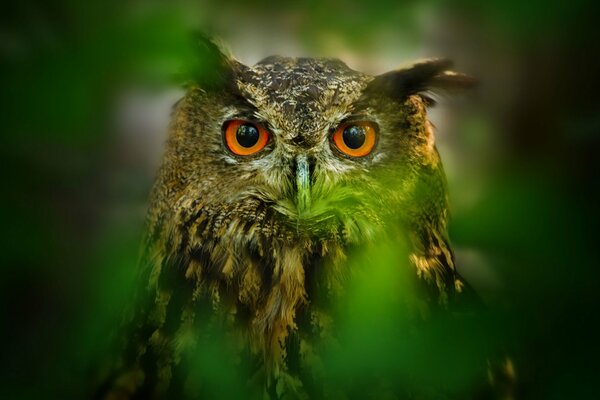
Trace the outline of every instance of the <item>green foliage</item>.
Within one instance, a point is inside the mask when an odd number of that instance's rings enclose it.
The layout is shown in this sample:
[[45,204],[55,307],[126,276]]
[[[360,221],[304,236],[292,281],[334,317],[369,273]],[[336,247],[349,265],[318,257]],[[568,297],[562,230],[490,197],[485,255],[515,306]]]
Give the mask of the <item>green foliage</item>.
[[[2,398],[84,398],[111,340],[135,280],[135,265],[141,236],[141,211],[150,182],[141,171],[126,176],[127,191],[112,191],[117,137],[110,120],[116,97],[126,86],[173,87],[175,78],[193,70],[202,75],[207,64],[199,57],[189,32],[200,29],[212,30],[224,37],[242,37],[246,26],[297,26],[290,31],[305,47],[318,53],[340,44],[366,53],[390,36],[403,38],[404,50],[422,49],[429,43],[422,15],[445,15],[451,21],[459,20],[467,35],[484,38],[485,46],[466,49],[475,63],[487,56],[480,72],[484,87],[482,104],[474,106],[474,116],[465,116],[469,137],[456,135],[472,152],[443,154],[466,160],[477,158],[490,162],[456,171],[448,170],[460,188],[450,186],[457,203],[471,191],[477,194],[472,204],[454,208],[450,236],[456,248],[475,249],[499,282],[486,311],[477,314],[430,316],[428,324],[413,324],[419,301],[395,260],[402,259],[403,250],[387,244],[356,258],[359,279],[347,304],[340,305],[339,316],[343,328],[339,347],[325,355],[324,375],[334,385],[378,398],[382,393],[370,393],[370,385],[376,379],[384,387],[440,399],[442,392],[451,398],[465,398],[480,389],[488,358],[512,356],[522,398],[581,398],[593,396],[598,357],[594,316],[597,314],[597,282],[599,279],[595,261],[597,216],[597,178],[591,169],[596,166],[598,92],[591,82],[597,82],[598,64],[589,55],[597,54],[599,41],[592,34],[595,13],[585,2],[175,2],[169,7],[156,2],[13,2],[4,6],[0,25],[0,102],[2,123]],[[240,398],[246,394],[244,371],[233,367],[226,343],[202,344],[187,362],[208,385],[199,389],[207,398]],[[518,77],[512,80],[516,92],[485,92],[485,86],[502,85],[506,67]],[[471,139],[487,127],[495,135],[491,144]],[[477,265],[467,278],[477,287]],[[493,95],[507,95],[510,107]]]

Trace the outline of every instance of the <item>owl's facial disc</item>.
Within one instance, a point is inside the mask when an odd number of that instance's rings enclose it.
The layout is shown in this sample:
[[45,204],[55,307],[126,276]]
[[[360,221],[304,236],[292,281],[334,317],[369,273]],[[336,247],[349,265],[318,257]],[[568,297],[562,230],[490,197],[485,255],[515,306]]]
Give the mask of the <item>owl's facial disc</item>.
[[270,139],[264,149],[244,155],[231,145],[239,136],[232,132],[230,141],[225,142],[230,154],[237,156],[229,162],[249,178],[243,181],[254,190],[248,191],[280,214],[298,229],[313,231],[325,225],[333,227],[341,220],[355,217],[357,208],[364,203],[361,193],[366,191],[366,186],[358,187],[361,180],[367,179],[366,172],[377,156],[379,128],[369,106],[359,105],[363,90],[373,78],[349,68],[338,60],[272,57],[246,69],[237,76],[236,85],[244,100],[227,109],[226,118],[238,118],[260,122],[267,128]]

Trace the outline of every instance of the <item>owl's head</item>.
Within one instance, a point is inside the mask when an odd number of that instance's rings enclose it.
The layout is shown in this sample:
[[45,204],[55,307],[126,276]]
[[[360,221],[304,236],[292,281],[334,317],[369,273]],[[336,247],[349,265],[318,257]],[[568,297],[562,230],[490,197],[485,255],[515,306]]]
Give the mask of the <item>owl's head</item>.
[[155,196],[155,220],[167,214],[184,221],[196,218],[200,209],[225,232],[232,226],[257,229],[292,240],[296,237],[336,236],[352,244],[373,235],[378,227],[400,222],[408,226],[428,224],[444,227],[446,219],[446,194],[444,176],[434,141],[433,129],[427,118],[427,107],[433,103],[428,92],[469,86],[473,82],[467,76],[448,71],[450,64],[445,60],[429,60],[376,76],[356,72],[337,59],[269,57],[252,66],[247,66],[225,55],[211,42],[205,42],[213,70],[189,88],[184,99],[177,104],[165,159]]

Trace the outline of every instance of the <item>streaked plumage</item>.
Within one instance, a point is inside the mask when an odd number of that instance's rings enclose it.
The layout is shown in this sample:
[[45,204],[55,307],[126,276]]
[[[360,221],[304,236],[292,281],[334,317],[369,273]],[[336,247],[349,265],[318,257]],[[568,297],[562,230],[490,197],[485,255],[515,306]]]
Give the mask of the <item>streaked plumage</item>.
[[[209,79],[193,84],[175,108],[164,160],[152,194],[140,281],[144,288],[129,319],[133,332],[110,387],[109,396],[128,396],[177,398],[191,390],[184,357],[193,351],[207,331],[223,332],[237,344],[240,356],[251,360],[251,370],[260,370],[265,392],[274,396],[306,396],[305,380],[318,352],[314,351],[331,333],[331,305],[342,295],[351,271],[345,268],[353,249],[371,245],[385,234],[408,248],[410,264],[427,289],[422,297],[434,307],[447,308],[464,285],[456,270],[446,234],[448,214],[445,178],[426,110],[431,101],[425,92],[471,85],[469,77],[447,71],[448,61],[430,60],[375,77],[352,70],[339,60],[325,59],[270,57],[250,68],[224,55],[207,41],[214,68]],[[265,148],[254,156],[240,157],[226,150],[223,138],[224,122],[233,119],[257,121],[267,127],[272,136]],[[376,146],[368,156],[353,159],[339,152],[331,142],[331,134],[341,122],[367,119],[378,127]],[[310,174],[300,178],[300,162]]]

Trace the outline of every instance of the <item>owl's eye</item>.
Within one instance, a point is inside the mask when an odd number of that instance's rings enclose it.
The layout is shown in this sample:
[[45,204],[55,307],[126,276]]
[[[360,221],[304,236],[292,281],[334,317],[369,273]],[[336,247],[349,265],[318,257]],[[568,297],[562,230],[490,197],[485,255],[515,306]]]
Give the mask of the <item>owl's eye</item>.
[[345,154],[354,157],[362,157],[371,153],[376,141],[376,131],[375,124],[367,121],[356,121],[352,122],[344,123],[337,127],[332,137],[333,142],[338,149]]
[[226,144],[230,151],[237,155],[244,156],[252,155],[263,149],[267,144],[269,140],[269,133],[262,125],[244,120],[233,120],[226,122],[224,135]]

